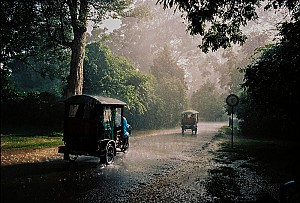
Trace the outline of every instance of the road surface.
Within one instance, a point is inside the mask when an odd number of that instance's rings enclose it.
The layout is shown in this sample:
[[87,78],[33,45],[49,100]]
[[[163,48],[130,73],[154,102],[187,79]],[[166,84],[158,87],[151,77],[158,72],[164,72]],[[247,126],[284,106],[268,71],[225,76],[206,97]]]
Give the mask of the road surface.
[[181,134],[181,129],[167,130],[141,135],[133,135],[130,139],[130,148],[128,153],[118,153],[113,164],[108,166],[99,165],[99,158],[84,156],[80,157],[73,163],[62,160],[62,156],[56,153],[56,149],[51,150],[48,158],[44,159],[31,157],[30,153],[23,155],[14,155],[19,160],[23,160],[23,163],[15,164],[9,164],[7,158],[1,156],[3,163],[1,160],[1,202],[121,202],[205,202],[206,194],[204,185],[208,170],[213,167],[211,161],[212,155],[211,151],[217,147],[212,144],[213,137],[221,126],[227,125],[227,123],[199,123],[197,135],[192,135],[190,131],[186,131],[184,135]]

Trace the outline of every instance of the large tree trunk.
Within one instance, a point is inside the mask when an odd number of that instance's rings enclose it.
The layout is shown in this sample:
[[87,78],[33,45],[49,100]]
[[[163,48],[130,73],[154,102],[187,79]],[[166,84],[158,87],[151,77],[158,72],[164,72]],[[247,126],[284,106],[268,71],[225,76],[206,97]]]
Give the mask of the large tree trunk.
[[67,83],[66,97],[68,97],[74,95],[82,94],[83,84],[83,65],[85,54],[86,34],[86,32],[80,34],[80,37],[75,37],[78,39],[74,39],[71,49],[72,51],[70,66],[70,73],[67,80],[68,85]]
[[65,96],[68,97],[75,95],[82,94],[83,84],[83,66],[85,54],[86,38],[87,26],[88,4],[87,0],[81,0],[80,3],[79,15],[77,9],[77,0],[69,0],[69,5],[71,16],[74,38],[71,44],[71,50],[72,52],[71,56],[70,69],[70,73],[67,79],[67,87],[65,92]]

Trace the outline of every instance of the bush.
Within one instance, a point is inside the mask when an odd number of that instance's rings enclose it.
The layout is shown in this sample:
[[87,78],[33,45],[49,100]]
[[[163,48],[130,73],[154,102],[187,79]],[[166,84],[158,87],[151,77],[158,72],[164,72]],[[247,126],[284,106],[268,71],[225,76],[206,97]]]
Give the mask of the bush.
[[41,129],[62,130],[63,108],[63,104],[59,102],[60,98],[50,93],[46,92],[38,93],[40,92],[29,92],[6,100],[1,103],[1,109],[2,127],[4,130],[8,130],[16,128],[28,128],[29,126],[34,127]]

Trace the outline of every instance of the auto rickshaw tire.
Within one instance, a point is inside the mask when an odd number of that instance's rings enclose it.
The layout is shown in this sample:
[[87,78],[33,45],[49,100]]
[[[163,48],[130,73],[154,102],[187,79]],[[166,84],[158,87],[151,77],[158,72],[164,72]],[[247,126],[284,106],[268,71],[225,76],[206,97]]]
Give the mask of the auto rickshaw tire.
[[106,147],[105,158],[105,163],[108,165],[112,164],[114,160],[115,151],[115,147],[110,143],[108,143]]
[[79,155],[72,155],[68,153],[64,153],[64,160],[69,160],[67,161],[73,162],[77,160],[78,156]]
[[182,135],[184,135],[184,131],[185,131],[183,127],[182,129]]
[[69,160],[72,161],[76,161],[78,157],[78,155],[71,155],[70,153],[69,158]]

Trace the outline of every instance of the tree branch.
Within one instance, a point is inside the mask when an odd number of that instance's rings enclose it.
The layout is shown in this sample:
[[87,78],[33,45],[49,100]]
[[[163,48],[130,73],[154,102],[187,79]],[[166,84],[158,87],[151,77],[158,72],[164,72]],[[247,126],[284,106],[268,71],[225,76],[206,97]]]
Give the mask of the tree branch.
[[[56,29],[55,28],[52,35],[51,28],[51,24],[49,20],[49,16],[48,16],[43,3],[41,3],[41,8],[42,8],[41,12],[44,17],[45,17],[46,29],[48,36],[52,41],[64,46],[70,47],[71,46],[71,42],[69,42],[65,39],[63,23],[62,19],[60,19],[61,21],[61,25],[60,29],[61,33],[61,37],[62,39],[60,40],[56,38],[56,33],[59,31]],[[62,3],[61,5],[63,5]],[[61,18],[61,15],[60,16]]]

